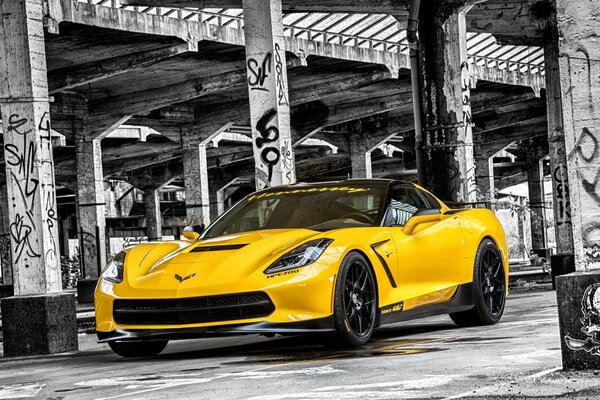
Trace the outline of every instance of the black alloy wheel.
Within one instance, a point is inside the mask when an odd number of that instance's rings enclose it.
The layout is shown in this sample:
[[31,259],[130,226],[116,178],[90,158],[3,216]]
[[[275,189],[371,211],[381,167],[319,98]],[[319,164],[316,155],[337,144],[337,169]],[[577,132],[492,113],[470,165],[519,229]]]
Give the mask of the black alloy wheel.
[[505,309],[506,293],[506,277],[501,255],[499,250],[495,243],[490,239],[484,239],[481,243],[476,253],[473,277],[472,294],[474,307],[469,310],[450,314],[450,316],[455,323],[460,326],[467,326],[490,325],[497,323],[501,318]]
[[361,346],[368,342],[371,337],[376,324],[377,308],[377,295],[375,279],[372,271],[364,257],[358,253],[351,252],[347,255],[341,265],[336,284],[334,311],[334,318],[337,344],[344,346]]
[[504,308],[505,298],[505,276],[499,252],[495,246],[488,246],[485,251],[480,264],[480,272],[479,277],[481,282],[480,285],[486,309],[493,317],[499,316],[502,312]]

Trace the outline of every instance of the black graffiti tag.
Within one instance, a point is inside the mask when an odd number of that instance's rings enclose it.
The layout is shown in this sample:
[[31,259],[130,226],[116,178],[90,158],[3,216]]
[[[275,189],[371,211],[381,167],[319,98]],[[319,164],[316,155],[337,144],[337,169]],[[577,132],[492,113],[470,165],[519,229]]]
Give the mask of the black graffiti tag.
[[278,101],[279,105],[288,105],[289,103],[287,98],[285,85],[283,73],[284,71],[283,67],[282,57],[280,53],[280,47],[277,42],[275,45],[275,64],[276,78],[278,97]]
[[[600,148],[600,144],[597,138],[592,134],[588,128],[584,127],[580,136],[574,148],[570,154],[569,153],[569,158],[572,158],[575,153],[579,154],[585,162],[589,163],[595,159],[598,155]],[[591,148],[583,145],[589,141],[593,144]],[[584,152],[584,149],[591,150],[588,152]]]
[[15,253],[15,262],[19,262],[24,251],[29,257],[38,258],[41,256],[33,248],[30,241],[30,236],[33,230],[33,228],[26,223],[21,215],[17,212],[15,219],[15,221],[10,224],[10,233],[13,240],[16,244]]
[[569,191],[566,166],[561,164],[555,168],[553,175],[553,180],[555,184],[555,190],[558,206],[557,225],[567,224],[571,223],[570,205],[569,196]]
[[48,149],[51,149],[52,143],[52,138],[50,126],[49,113],[45,111],[38,126],[39,133],[40,132],[42,140],[45,140]]
[[20,118],[16,115],[12,115],[9,119],[9,123],[11,120],[15,123],[8,126],[7,131],[12,131],[23,136],[22,150],[16,144],[8,143],[4,146],[7,154],[6,162],[13,167],[18,167],[17,172],[19,176],[15,175],[15,171],[11,171],[12,176],[17,185],[23,199],[30,210],[33,206],[33,201],[39,185],[39,180],[33,177],[35,165],[35,161],[37,150],[34,142],[27,139],[27,134],[32,130],[24,131],[21,130],[22,126],[27,123],[27,119]]
[[26,135],[31,132],[31,130],[23,131],[20,129],[25,125],[26,125],[28,121],[27,118],[22,118],[17,114],[12,114],[9,118],[9,125],[7,129],[7,133],[9,133],[13,132],[17,134],[22,136]]
[[248,72],[249,74],[248,79],[248,83],[250,87],[250,90],[268,91],[269,89],[264,87],[265,81],[269,75],[272,71],[272,55],[270,52],[266,54],[261,64],[255,58],[249,58],[247,62]]
[[260,118],[256,125],[256,129],[260,135],[255,141],[257,148],[262,149],[261,154],[261,160],[268,166],[268,179],[271,180],[273,173],[273,168],[280,161],[281,155],[278,147],[269,146],[262,148],[267,144],[277,142],[279,138],[279,129],[275,126],[266,127],[277,114],[276,109],[270,109]]
[[600,170],[598,170],[595,177],[593,182],[591,182],[584,178],[581,181],[583,187],[586,192],[599,204],[600,204],[600,195],[597,193],[596,188],[598,184],[600,181]]

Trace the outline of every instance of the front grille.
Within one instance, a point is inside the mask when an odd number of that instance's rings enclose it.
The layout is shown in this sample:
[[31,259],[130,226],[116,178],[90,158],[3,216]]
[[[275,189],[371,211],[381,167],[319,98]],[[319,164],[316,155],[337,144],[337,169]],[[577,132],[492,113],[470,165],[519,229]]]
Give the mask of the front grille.
[[262,292],[229,295],[189,298],[175,299],[114,300],[113,315],[115,322],[126,325],[174,325],[204,323],[265,317],[271,314],[276,309],[267,294]]

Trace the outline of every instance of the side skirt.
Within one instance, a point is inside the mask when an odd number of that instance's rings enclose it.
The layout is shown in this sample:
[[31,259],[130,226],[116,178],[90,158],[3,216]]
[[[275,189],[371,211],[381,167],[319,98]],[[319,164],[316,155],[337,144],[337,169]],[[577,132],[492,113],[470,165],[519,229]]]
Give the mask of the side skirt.
[[380,325],[389,324],[404,321],[434,316],[456,312],[465,311],[474,307],[472,289],[472,283],[459,285],[452,298],[445,302],[420,307],[409,310],[403,310],[403,303],[399,303],[383,307],[379,309],[379,317]]

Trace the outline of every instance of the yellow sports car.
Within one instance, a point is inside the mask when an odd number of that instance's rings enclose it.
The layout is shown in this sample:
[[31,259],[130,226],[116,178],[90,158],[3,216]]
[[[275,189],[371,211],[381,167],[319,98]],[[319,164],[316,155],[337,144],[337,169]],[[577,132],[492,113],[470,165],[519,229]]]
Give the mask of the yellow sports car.
[[417,185],[400,181],[371,179],[276,187],[249,195],[221,216],[200,235],[190,230],[185,231],[186,240],[141,244],[117,254],[104,269],[95,294],[97,333],[101,342],[107,342],[115,353],[127,357],[156,355],[162,351],[169,340],[227,333],[292,334],[321,332],[341,346],[359,346],[365,344],[378,326],[405,320],[446,313],[459,325],[482,325],[498,323],[504,311],[508,277],[508,253],[504,231],[492,211],[485,209],[450,209],[433,195]]

